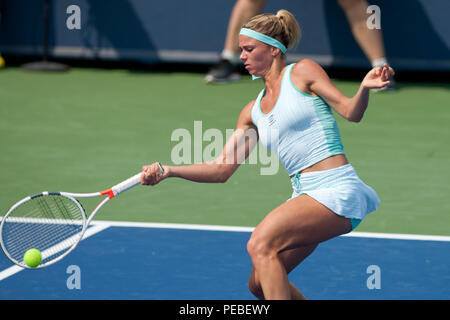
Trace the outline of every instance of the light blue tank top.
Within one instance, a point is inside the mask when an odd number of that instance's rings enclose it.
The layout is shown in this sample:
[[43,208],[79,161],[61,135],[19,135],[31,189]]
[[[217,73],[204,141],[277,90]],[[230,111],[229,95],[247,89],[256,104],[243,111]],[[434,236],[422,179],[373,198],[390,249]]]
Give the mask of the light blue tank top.
[[290,64],[285,70],[278,99],[272,110],[267,114],[263,114],[260,105],[261,100],[265,93],[265,87],[259,94],[251,112],[252,122],[257,128],[260,141],[268,150],[276,153],[290,176],[328,157],[339,154],[344,154],[343,147],[338,127],[330,106],[320,97],[316,97],[306,94],[294,87],[291,78],[291,70],[295,64]]

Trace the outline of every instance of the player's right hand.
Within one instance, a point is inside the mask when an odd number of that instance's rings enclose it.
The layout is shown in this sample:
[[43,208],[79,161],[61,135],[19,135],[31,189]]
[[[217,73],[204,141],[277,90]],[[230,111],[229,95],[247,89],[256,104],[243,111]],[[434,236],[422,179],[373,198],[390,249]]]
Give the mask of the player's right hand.
[[142,166],[142,171],[143,171],[140,178],[140,183],[143,185],[155,185],[166,178],[168,173],[164,166],[160,165],[159,162],[155,162],[154,164]]

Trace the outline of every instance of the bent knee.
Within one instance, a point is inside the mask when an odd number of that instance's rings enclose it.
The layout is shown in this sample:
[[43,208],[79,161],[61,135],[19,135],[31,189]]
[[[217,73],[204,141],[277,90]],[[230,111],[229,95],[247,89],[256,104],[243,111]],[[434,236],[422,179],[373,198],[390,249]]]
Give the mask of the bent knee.
[[247,243],[247,251],[252,259],[253,260],[265,257],[271,256],[272,254],[276,254],[276,250],[275,250],[273,245],[270,240],[269,240],[264,237],[260,237],[256,235],[252,235],[250,239]]

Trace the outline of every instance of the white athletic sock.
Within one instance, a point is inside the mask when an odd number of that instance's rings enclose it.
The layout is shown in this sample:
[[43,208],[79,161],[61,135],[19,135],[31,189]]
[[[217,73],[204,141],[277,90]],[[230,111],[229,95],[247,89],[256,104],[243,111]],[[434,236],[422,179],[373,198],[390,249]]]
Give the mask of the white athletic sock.
[[224,49],[221,54],[221,58],[222,58],[229,61],[230,63],[235,64],[235,65],[240,63],[240,59],[239,58],[240,54],[233,52],[229,50]]

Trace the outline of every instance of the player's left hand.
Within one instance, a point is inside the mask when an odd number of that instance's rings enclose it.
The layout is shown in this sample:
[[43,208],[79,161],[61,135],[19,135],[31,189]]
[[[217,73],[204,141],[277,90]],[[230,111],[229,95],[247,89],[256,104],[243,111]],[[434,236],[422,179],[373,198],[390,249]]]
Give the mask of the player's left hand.
[[364,88],[373,89],[379,89],[384,87],[390,84],[390,80],[395,74],[394,70],[386,64],[382,67],[377,67],[370,70],[363,80],[361,84]]

